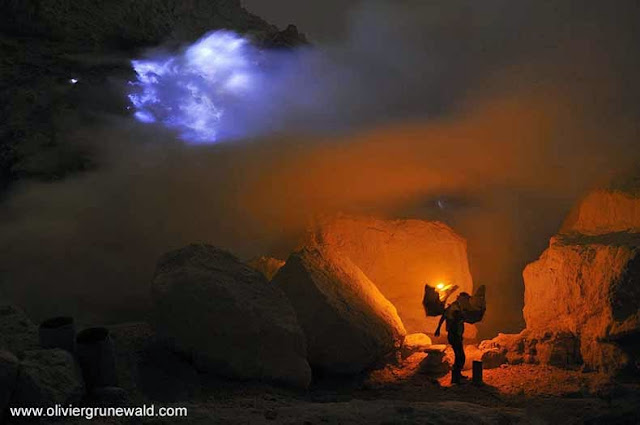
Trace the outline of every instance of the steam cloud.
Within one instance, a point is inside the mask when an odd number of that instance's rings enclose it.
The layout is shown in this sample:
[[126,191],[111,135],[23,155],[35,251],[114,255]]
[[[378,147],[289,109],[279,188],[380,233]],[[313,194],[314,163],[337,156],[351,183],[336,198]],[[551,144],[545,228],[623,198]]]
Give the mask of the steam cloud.
[[214,142],[221,138],[220,131],[230,103],[237,102],[252,102],[259,75],[257,59],[258,53],[256,49],[252,48],[248,40],[228,31],[215,31],[203,37],[179,55],[145,60],[134,60],[132,64],[137,74],[137,81],[129,83],[137,89],[128,96],[136,110],[134,116],[140,121],[145,123],[162,122],[165,126],[179,130],[181,138],[194,142]]
[[489,301],[485,332],[518,330],[523,289],[520,273],[524,265],[538,256],[574,202],[588,188],[637,163],[638,108],[637,5],[634,1],[604,2],[567,1],[559,5],[546,2],[477,1],[367,3],[352,13],[349,38],[341,44],[289,52],[269,52],[269,79],[252,103],[234,102],[224,128],[237,139],[231,142],[202,145],[183,144],[172,131],[116,117],[102,116],[99,123],[69,130],[69,143],[91,143],[100,153],[101,169],[54,184],[23,184],[2,206],[0,266],[3,292],[37,317],[65,312],[94,322],[144,317],[150,280],[159,254],[193,241],[206,241],[229,249],[246,258],[263,253],[286,256],[313,215],[337,211],[445,220],[468,239],[474,282],[488,285]]

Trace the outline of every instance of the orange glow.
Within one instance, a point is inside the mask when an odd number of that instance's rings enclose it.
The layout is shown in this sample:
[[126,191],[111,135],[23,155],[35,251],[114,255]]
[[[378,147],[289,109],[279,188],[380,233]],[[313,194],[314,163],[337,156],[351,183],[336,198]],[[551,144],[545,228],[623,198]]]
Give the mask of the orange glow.
[[441,281],[442,282],[437,283],[436,286],[436,291],[438,292],[440,300],[443,301],[445,300],[448,291],[452,286],[452,284],[447,284]]

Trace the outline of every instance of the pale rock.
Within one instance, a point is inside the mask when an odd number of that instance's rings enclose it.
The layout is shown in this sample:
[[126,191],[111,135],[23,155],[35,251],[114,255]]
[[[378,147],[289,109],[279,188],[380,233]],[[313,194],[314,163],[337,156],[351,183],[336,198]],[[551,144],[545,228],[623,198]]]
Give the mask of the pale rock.
[[291,255],[285,264],[276,275],[272,283],[286,293],[294,307],[307,339],[309,360],[312,366],[334,373],[345,374],[357,373],[374,366],[399,348],[406,332],[395,308],[355,264],[345,257],[316,249],[304,249]]
[[561,233],[576,233],[594,235],[621,232],[640,232],[640,197],[624,191],[600,189],[590,192],[571,212],[563,224]]
[[400,317],[409,332],[434,332],[439,318],[432,317],[426,318],[421,303],[425,282],[433,285],[442,282],[459,285],[460,291],[473,292],[473,284],[468,264],[466,240],[457,234],[448,226],[440,222],[410,219],[406,220],[386,220],[364,217],[340,216],[318,222],[309,233],[307,245],[317,244],[332,252],[347,257],[364,272],[366,276],[374,282],[382,293],[397,309]]
[[[536,347],[538,360],[565,363],[566,358],[577,357],[572,350],[572,341],[579,340],[579,355],[588,367],[608,372],[615,372],[625,368],[629,360],[628,354],[616,343],[620,338],[640,332],[640,286],[638,282],[640,275],[640,235],[627,233],[613,233],[593,236],[573,234],[553,237],[549,247],[538,260],[528,265],[523,272],[525,286],[524,315],[530,339],[536,337],[543,345]],[[548,345],[559,345],[551,350]]]
[[425,334],[421,333],[415,333],[406,335],[402,345],[402,357],[406,358],[407,357],[416,352],[423,351],[431,346],[432,342],[431,338]]

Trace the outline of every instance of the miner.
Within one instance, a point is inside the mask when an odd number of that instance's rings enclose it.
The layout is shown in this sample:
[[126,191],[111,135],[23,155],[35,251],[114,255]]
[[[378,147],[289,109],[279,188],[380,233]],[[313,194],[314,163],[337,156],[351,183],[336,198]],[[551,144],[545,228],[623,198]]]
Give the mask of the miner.
[[436,337],[440,336],[440,328],[446,320],[446,329],[448,334],[447,338],[453,349],[455,355],[455,359],[452,371],[452,384],[458,384],[462,378],[462,372],[466,359],[463,346],[464,316],[463,306],[469,304],[470,296],[467,292],[462,292],[454,302],[447,307],[442,315],[435,333]]

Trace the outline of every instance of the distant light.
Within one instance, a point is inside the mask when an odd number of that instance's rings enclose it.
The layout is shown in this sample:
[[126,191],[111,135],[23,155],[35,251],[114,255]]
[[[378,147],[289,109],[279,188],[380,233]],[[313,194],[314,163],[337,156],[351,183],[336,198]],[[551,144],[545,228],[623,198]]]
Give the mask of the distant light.
[[71,78],[69,81],[69,83],[74,85],[78,83],[79,80],[75,78]]
[[446,206],[445,201],[444,201],[440,199],[436,201],[437,205],[440,209],[445,209]]

